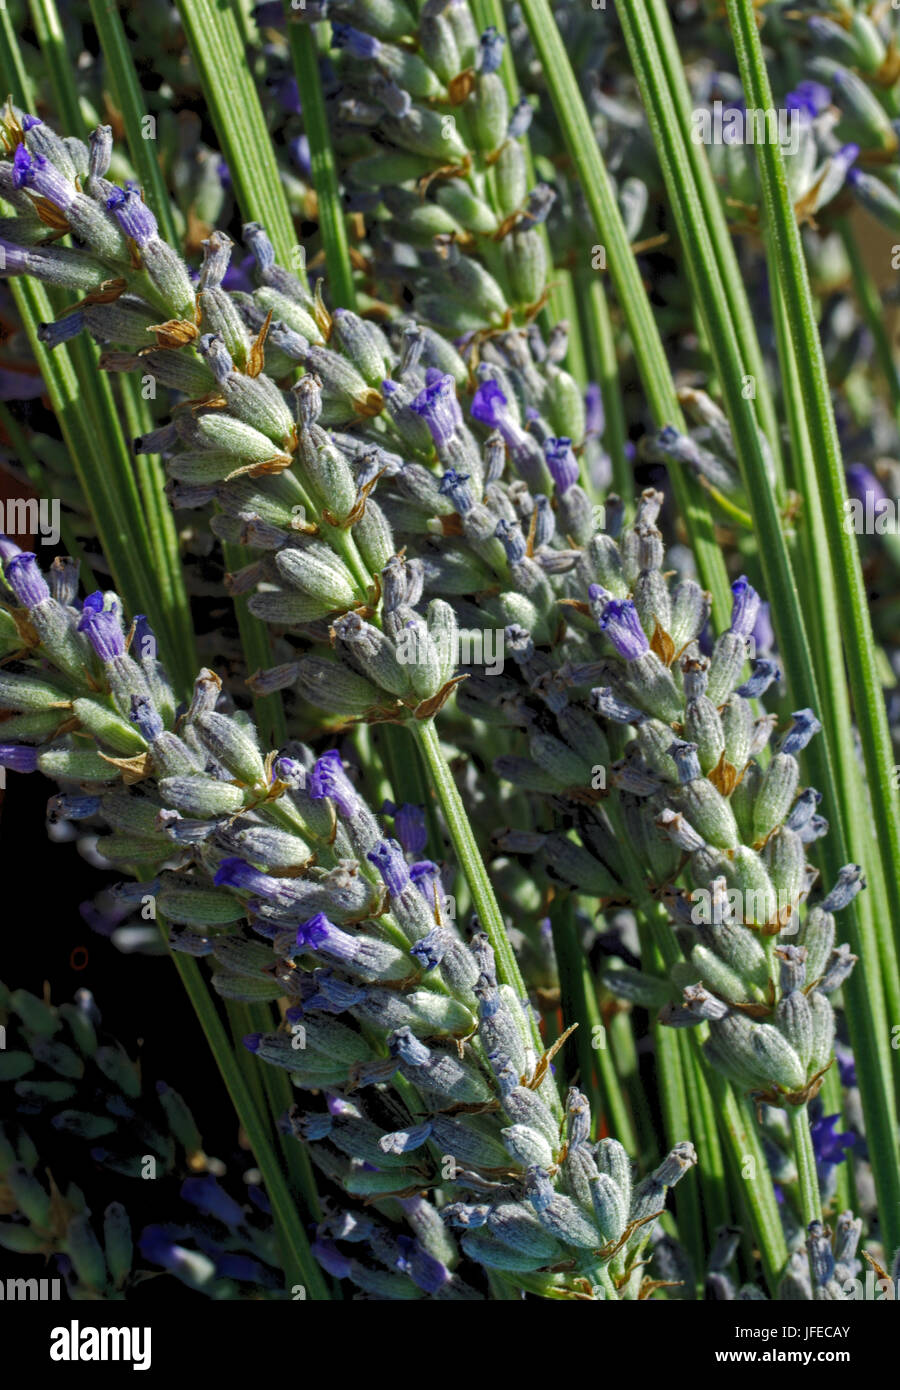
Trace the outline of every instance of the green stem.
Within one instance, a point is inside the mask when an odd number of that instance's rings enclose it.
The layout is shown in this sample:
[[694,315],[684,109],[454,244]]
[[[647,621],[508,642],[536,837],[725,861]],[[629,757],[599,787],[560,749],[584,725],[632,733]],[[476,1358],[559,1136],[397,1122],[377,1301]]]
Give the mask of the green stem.
[[179,241],[172,213],[172,204],[157,157],[155,137],[148,138],[150,128],[145,105],[134,64],[133,53],[116,5],[108,0],[90,0],[91,16],[102,48],[114,102],[124,124],[130,155],[146,200],[157,220],[162,238],[175,248]]
[[[782,150],[777,142],[758,146],[757,159],[763,194],[764,222],[776,273],[785,301],[825,521],[823,542],[833,558],[837,607],[856,720],[864,756],[874,829],[869,859],[882,852],[893,931],[900,925],[900,882],[895,868],[900,861],[900,817],[893,779],[894,757],[856,539],[844,527],[846,492],[841,455],[824,360],[801,239],[787,183]],[[862,972],[854,972],[845,990],[865,1109],[868,1138],[887,1245],[893,1250],[900,1242],[900,1174],[893,1097],[888,1088],[887,1036],[873,1021]],[[762,110],[773,103],[752,0],[726,0],[747,106]],[[826,730],[829,743],[848,736],[845,729]],[[878,956],[871,956],[866,963],[872,971]],[[837,665],[837,652],[829,657]]]
[[604,1115],[608,1116],[611,1131],[631,1154],[637,1149],[636,1136],[620,1086],[611,1065],[606,1035],[586,958],[577,936],[573,898],[556,899],[550,910],[554,947],[559,973],[563,1021],[565,1027],[576,1021],[579,1025],[570,1041],[577,1059],[580,1089],[588,1096],[596,1123]]
[[[456,784],[446,760],[433,719],[412,721],[412,727],[448,827],[459,866],[469,886],[482,929],[487,935],[495,954],[499,980],[513,988],[518,998],[525,999],[527,993],[488,874]],[[535,1028],[536,1042],[541,1045]]]
[[[548,0],[521,0],[521,7],[542,64],[555,112],[578,175],[597,235],[604,246],[611,276],[626,320],[651,413],[658,427],[670,424],[683,429],[684,421],[664,350],[603,159]],[[730,612],[730,595],[723,558],[715,536],[714,526],[707,502],[697,482],[675,469],[670,475],[678,507],[688,529],[701,580],[712,593],[714,611],[724,624]]]
[[807,1105],[788,1107],[795,1160],[798,1172],[798,1190],[800,1209],[804,1225],[807,1229],[812,1222],[822,1222],[821,1200]]
[[[310,1300],[328,1300],[329,1294],[324,1278],[311,1252],[304,1228],[276,1154],[272,1148],[259,1112],[203,978],[196,959],[173,951],[172,957],[202,1028],[263,1178],[284,1254],[284,1270],[288,1287],[302,1283]],[[161,932],[165,935],[164,923],[158,918]]]
[[[648,14],[658,43],[658,59],[664,67],[695,179],[705,225],[709,227],[714,252],[725,291],[729,311],[745,371],[754,378],[756,388],[755,407],[758,423],[765,432],[775,465],[777,498],[782,501],[784,493],[783,463],[781,455],[779,423],[745,285],[724,212],[721,195],[715,181],[704,146],[691,138],[691,125],[694,103],[686,77],[679,48],[665,0],[635,0],[634,12]],[[628,7],[623,7],[625,27],[630,24]]]
[[325,253],[330,301],[335,305],[352,310],[356,309],[356,295],[350,260],[346,224],[341,202],[338,176],[319,77],[318,56],[314,26],[290,21],[292,11],[286,0],[288,19],[287,32],[294,70],[302,96],[304,125],[310,144],[312,182],[317,196],[319,224]]
[[243,218],[260,222],[267,231],[279,263],[295,271],[305,285],[305,270],[295,254],[298,244],[271,141],[257,91],[246,60],[246,52],[235,15],[229,7],[210,0],[177,0],[177,6],[203,87],[203,93],[233,184]]
[[590,371],[600,388],[604,414],[603,442],[612,464],[613,485],[630,515],[634,483],[631,465],[626,455],[627,431],[622,399],[622,389],[611,316],[606,293],[601,279],[596,272],[581,271],[576,274],[575,281],[585,323],[585,341]]

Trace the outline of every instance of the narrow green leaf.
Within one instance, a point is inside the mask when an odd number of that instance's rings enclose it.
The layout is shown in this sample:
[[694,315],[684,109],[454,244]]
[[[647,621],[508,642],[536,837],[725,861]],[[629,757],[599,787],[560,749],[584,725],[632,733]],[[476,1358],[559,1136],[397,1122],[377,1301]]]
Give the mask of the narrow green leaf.
[[[591,124],[548,0],[522,0],[522,10],[541,62],[562,132],[579,178],[598,237],[605,248],[610,273],[627,324],[651,413],[659,427],[670,424],[683,429],[684,421],[655,321]],[[697,483],[674,470],[670,477],[678,507],[688,529],[702,580],[713,596],[714,612],[724,623],[730,612],[730,597],[723,558],[716,540],[711,513]]]

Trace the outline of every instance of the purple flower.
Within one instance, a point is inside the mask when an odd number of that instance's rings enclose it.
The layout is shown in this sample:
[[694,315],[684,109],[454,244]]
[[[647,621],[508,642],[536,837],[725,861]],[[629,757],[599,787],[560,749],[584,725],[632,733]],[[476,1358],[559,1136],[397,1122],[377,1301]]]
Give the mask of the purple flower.
[[511,113],[507,128],[507,138],[516,139],[525,135],[530,127],[534,112],[534,108],[527,97],[522,97],[513,109]]
[[320,912],[310,919],[300,925],[297,930],[296,943],[299,947],[315,950],[327,943],[332,944],[335,934],[342,935],[324,914]]
[[37,564],[36,555],[32,552],[19,552],[8,561],[5,568],[5,573],[8,584],[23,607],[31,609],[51,597],[50,590]]
[[391,896],[399,896],[411,882],[408,867],[400,844],[394,840],[387,839],[381,841],[374,849],[368,852],[366,858],[376,866]]
[[231,260],[221,283],[224,290],[231,292],[239,292],[252,293],[254,287],[249,272],[256,262],[252,256],[246,256],[239,262]]
[[306,778],[306,769],[300,761],[286,757],[279,757],[274,762],[272,768],[272,782],[279,781],[291,788],[301,788],[305,786]]
[[410,877],[414,885],[425,898],[428,903],[433,907],[435,898],[435,891],[440,899],[443,895],[443,884],[439,868],[432,860],[420,860],[410,866]]
[[289,142],[289,150],[293,160],[305,178],[310,179],[312,174],[310,145],[307,134],[302,133]]
[[329,798],[334,801],[341,816],[348,819],[354,816],[359,806],[359,797],[344,768],[340,753],[336,750],[330,750],[321,756],[315,764],[309,779],[309,793],[312,799]]
[[84,315],[82,309],[76,309],[56,320],[40,324],[38,330],[38,338],[52,350],[74,337],[83,331],[85,324]]
[[[353,1261],[342,1253],[334,1242],[318,1236],[311,1246],[311,1250],[317,1261],[326,1273],[337,1279],[344,1279],[349,1277],[353,1266]],[[334,24],[333,28],[342,27]]]
[[428,837],[424,808],[423,806],[405,803],[394,812],[394,826],[396,836],[406,853],[413,855],[421,854],[425,847]]
[[421,938],[410,948],[410,953],[417,961],[424,971],[430,971],[438,966],[452,941],[452,937],[444,928],[436,927]]
[[497,523],[493,535],[500,540],[506,553],[506,557],[510,564],[519,564],[527,556],[527,546],[521,527],[518,522],[509,522],[502,518]]
[[649,649],[649,643],[640,623],[636,607],[632,601],[612,599],[605,607],[599,626],[606,633],[618,652],[625,660],[630,661],[646,653]]
[[813,80],[803,80],[794,89],[787,94],[785,105],[788,110],[796,110],[815,118],[828,108],[831,103],[831,93],[829,88],[823,84]]
[[828,1116],[822,1116],[812,1121],[810,1128],[817,1169],[824,1185],[831,1171],[840,1163],[845,1161],[847,1152],[856,1146],[859,1137],[852,1131],[836,1133],[836,1127],[841,1118],[839,1114]]
[[751,635],[755,644],[755,649],[757,657],[769,655],[774,645],[775,637],[770,615],[770,604],[761,601]]
[[463,420],[457,399],[454,378],[449,374],[438,373],[410,404],[410,408],[424,420],[438,449],[447,445],[455,435]]
[[407,1236],[400,1235],[397,1239],[398,1254],[395,1263],[397,1269],[410,1277],[415,1285],[428,1295],[436,1295],[442,1286],[451,1279],[450,1271],[441,1261],[426,1252],[417,1240]]
[[431,1055],[430,1049],[420,1040],[414,1036],[410,1028],[403,1027],[395,1030],[388,1038],[388,1047],[392,1057],[397,1057],[409,1066],[418,1067],[426,1065]]
[[162,718],[154,707],[149,697],[145,695],[133,695],[131,702],[130,719],[136,726],[142,737],[151,744],[162,735],[164,727]]
[[602,395],[599,385],[590,381],[585,388],[584,397],[586,424],[586,435],[602,435],[605,424],[605,416]]
[[102,662],[107,663],[125,655],[125,643],[120,620],[117,612],[109,610],[98,611],[88,605],[90,601],[86,599],[83,608],[82,616],[78,624],[78,631],[85,633],[95,652]]
[[853,496],[864,502],[870,492],[873,497],[873,503],[887,499],[887,495],[878,477],[862,463],[853,463],[846,468],[846,478],[848,490]]
[[215,1177],[209,1174],[189,1176],[183,1183],[180,1195],[187,1201],[205,1215],[211,1216],[228,1226],[241,1226],[244,1222],[244,1214],[239,1204],[220,1186]]
[[568,437],[551,438],[545,441],[544,448],[547,465],[557,491],[560,495],[564,495],[579,479],[579,467],[571,446],[572,442]]
[[13,185],[17,188],[28,188],[64,211],[72,204],[76,195],[75,189],[47,158],[41,155],[31,155],[21,142],[17,147],[13,161]]
[[275,101],[286,113],[300,116],[302,113],[302,107],[297,80],[291,75],[285,74],[272,83],[270,90]]
[[733,603],[730,630],[737,636],[746,639],[750,637],[755,624],[760,604],[760,598],[744,575],[732,584]]
[[501,64],[503,55],[503,48],[506,41],[504,36],[500,34],[495,26],[490,26],[481,34],[479,52],[476,65],[481,74],[491,74],[497,72]]
[[838,1040],[833,1044],[840,1075],[841,1085],[847,1088],[852,1088],[857,1085],[856,1066],[852,1051]]
[[345,24],[332,22],[331,31],[331,47],[337,49],[345,49],[355,58],[362,60],[368,60],[376,57],[381,46],[377,38]]
[[113,213],[124,235],[134,240],[139,249],[151,240],[159,236],[156,219],[137,191],[133,189],[123,190],[116,187],[106,201],[107,210]]
[[499,384],[491,378],[486,378],[479,386],[473,396],[470,409],[472,418],[492,429],[498,430],[518,471],[524,475],[539,473],[542,469],[543,452],[536,438],[519,425],[508,406],[507,398]]
[[698,755],[698,745],[689,741],[676,740],[669,747],[667,751],[675,761],[680,783],[684,784],[698,779],[702,776]]
[[840,911],[848,905],[859,892],[867,886],[861,866],[853,864],[847,864],[840,869],[836,882],[821,904],[824,911],[832,913]]
[[500,386],[495,380],[487,379],[481,383],[474,393],[470,408],[472,418],[492,429],[500,429],[502,434],[506,417],[502,409],[507,406],[507,400]]
[[782,673],[777,663],[773,660],[760,658],[752,662],[752,676],[738,688],[736,693],[746,699],[755,699],[762,695],[773,682],[781,679]]
[[856,143],[846,143],[831,158],[832,168],[843,166],[848,181],[854,184],[857,171],[851,167],[859,156],[860,148]]
[[37,763],[38,753],[36,749],[22,745],[7,743],[0,743],[0,766],[22,773],[31,773],[37,770]]
[[815,734],[821,731],[822,726],[810,708],[792,712],[792,717],[795,722],[782,741],[780,751],[786,754],[795,754],[804,749]]
[[41,119],[31,114],[26,114],[22,116],[21,127],[24,133],[26,133],[33,128],[42,124]]
[[140,1236],[139,1245],[141,1253],[149,1262],[171,1270],[176,1270],[186,1265],[188,1253],[184,1248],[177,1245],[164,1227],[152,1225],[144,1228]]
[[449,497],[457,513],[462,516],[471,510],[475,504],[471,489],[467,486],[470,474],[461,474],[450,468],[442,476],[438,489],[441,495]]
[[239,891],[253,893],[262,898],[273,898],[277,896],[277,886],[268,875],[238,857],[229,857],[222,860],[214,877],[214,885],[228,887]]

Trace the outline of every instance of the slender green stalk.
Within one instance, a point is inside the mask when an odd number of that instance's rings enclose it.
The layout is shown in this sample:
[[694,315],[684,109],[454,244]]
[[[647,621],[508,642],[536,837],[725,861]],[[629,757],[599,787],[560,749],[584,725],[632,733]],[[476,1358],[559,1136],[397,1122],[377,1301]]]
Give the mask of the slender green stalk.
[[590,373],[600,388],[604,413],[603,443],[611,459],[614,488],[629,510],[634,486],[631,465],[626,455],[627,431],[622,399],[622,390],[612,322],[606,292],[597,272],[581,270],[575,276],[577,295],[585,322],[585,344]]
[[[900,888],[895,867],[900,861],[900,818],[893,781],[894,758],[880,684],[875,645],[855,540],[844,528],[846,494],[840,449],[804,255],[786,179],[782,150],[776,143],[758,146],[758,161],[764,201],[765,227],[778,280],[784,296],[824,515],[826,543],[833,557],[837,606],[856,719],[864,756],[875,834],[868,859],[882,851],[894,930],[900,921]],[[897,1161],[896,1119],[887,1076],[890,1070],[884,1012],[873,1016],[872,1000],[867,996],[865,972],[856,972],[846,986],[847,1015],[857,1059],[865,1109],[868,1138],[887,1244],[892,1250],[900,1241],[900,1168]],[[773,102],[751,0],[726,0],[747,105],[762,109]],[[871,971],[878,956],[871,951],[862,963]],[[830,741],[846,737],[846,730],[829,730]]]
[[[790,652],[789,682],[796,704],[821,711],[818,675],[830,683],[840,679],[839,671],[823,652],[817,673],[806,630],[802,607],[772,489],[767,480],[755,419],[741,396],[741,365],[724,289],[680,129],[652,31],[631,11],[635,24],[631,52],[677,222],[696,302],[701,306],[710,345],[732,427],[745,489],[752,505],[762,569],[782,652]],[[896,1160],[896,1131],[883,994],[873,967],[879,956],[870,907],[864,903],[848,908],[841,922],[864,965],[847,985],[848,1019],[860,1069],[860,1080],[879,1193],[888,1210],[892,1234],[900,1235],[900,1173]],[[842,796],[833,767],[847,728],[832,727],[807,750],[806,760],[829,808],[833,828],[821,847],[822,862],[832,880],[848,858]],[[772,97],[745,85],[748,105],[763,106]]]
[[[574,279],[571,271],[564,267],[555,267],[550,272],[551,297],[549,302],[554,324],[565,321],[568,325],[568,337],[566,357],[566,368],[583,391],[588,381],[587,365],[581,331],[581,325]],[[589,484],[588,491],[593,496],[593,490]]]
[[[289,1288],[298,1283],[305,1287],[307,1298],[320,1301],[329,1299],[328,1289],[321,1271],[312,1255],[303,1225],[276,1155],[270,1144],[260,1115],[226,1034],[196,960],[180,953],[172,953],[172,957],[198,1018],[263,1177],[283,1251],[285,1276]],[[163,935],[165,930],[162,920],[158,918]]]
[[91,16],[102,48],[113,99],[122,119],[132,162],[143,189],[144,197],[157,220],[162,238],[177,247],[179,239],[175,227],[170,198],[156,153],[156,140],[150,133],[156,127],[149,124],[145,104],[134,65],[132,51],[116,4],[105,0],[90,0]]
[[681,1032],[682,1060],[689,1107],[694,1128],[693,1137],[698,1154],[698,1174],[701,1184],[707,1249],[712,1247],[717,1229],[732,1222],[733,1216],[727,1188],[724,1158],[719,1136],[716,1110],[709,1088],[705,1068],[686,1034]]
[[[104,549],[110,541],[113,521],[121,537],[117,561],[111,553],[106,554],[115,574],[127,563],[145,574],[124,592],[133,612],[145,608],[151,615],[170,667],[183,691],[187,691],[196,668],[191,624],[174,523],[162,492],[160,461],[144,458],[135,470],[123,435],[116,402],[109,380],[98,369],[98,353],[94,344],[82,337],[70,345],[71,360],[78,375],[81,392],[93,423],[92,454],[105,454],[105,468],[96,471],[89,460],[73,459],[75,466],[93,474],[90,489],[82,483],[86,501],[94,512]],[[33,0],[32,8],[35,30],[50,72],[55,104],[70,133],[85,137],[87,133],[67,55],[64,36],[55,0]],[[133,434],[139,432],[138,421],[147,421],[147,411],[136,383],[125,379],[119,386]],[[112,507],[106,505],[107,495],[117,500]]]
[[803,1225],[808,1228],[810,1222],[822,1220],[821,1200],[807,1105],[788,1107],[795,1160],[798,1172],[798,1188]]
[[413,721],[414,734],[421,751],[448,827],[458,863],[469,885],[482,930],[487,934],[495,954],[499,979],[513,988],[519,998],[525,999],[526,991],[519,967],[507,935],[501,912],[462,800],[440,744],[438,734],[432,719]]
[[550,910],[554,947],[559,973],[563,1020],[566,1025],[577,1020],[579,1025],[569,1043],[577,1059],[580,1089],[587,1095],[595,1116],[607,1115],[613,1135],[632,1153],[637,1149],[636,1136],[620,1085],[612,1068],[594,985],[576,930],[573,898],[569,897],[554,900]]
[[[668,424],[683,428],[684,422],[662,343],[593,130],[548,0],[522,0],[522,8],[533,42],[541,60],[554,109],[582,186],[596,232],[605,248],[611,277],[628,327],[651,413],[659,427]],[[712,594],[715,614],[724,622],[730,611],[730,597],[723,558],[715,538],[714,526],[707,502],[696,482],[677,471],[671,472],[672,484],[679,510],[688,529],[702,581]]]
[[[751,1220],[770,1294],[774,1295],[788,1260],[788,1253],[777,1203],[766,1157],[759,1138],[758,1128],[749,1101],[736,1096],[732,1087],[713,1069],[708,1069],[707,1076],[732,1156],[734,1172],[743,1179],[742,1196]],[[699,1052],[700,1040],[693,1029],[694,1037],[693,1045]]]
[[[278,1118],[287,1113],[295,1102],[295,1094],[288,1075],[283,1069],[263,1064],[257,1068],[261,1075],[265,1103],[260,1106],[261,1114],[268,1120],[284,1159],[294,1195],[302,1198],[305,1215],[317,1221],[321,1216],[321,1208],[312,1165],[307,1150],[293,1135],[284,1133],[278,1123]],[[272,1007],[268,1004],[259,1003],[249,1005],[250,1032],[271,1032],[273,1028]]]
[[0,9],[0,34],[2,38],[0,52],[6,52],[10,76],[4,78],[4,91],[18,93],[20,98],[30,109],[33,105],[31,93],[33,89],[19,46],[8,7],[4,4]]
[[627,1096],[638,1139],[638,1147],[634,1150],[641,1171],[647,1171],[658,1162],[660,1145],[646,1089],[642,1081],[630,1010],[614,1012],[607,1025],[610,1057],[606,1064]]
[[305,283],[305,270],[297,253],[297,239],[258,94],[247,64],[244,46],[234,12],[226,5],[216,4],[214,0],[177,0],[177,6],[203,86],[203,91],[244,219],[262,222],[271,240],[278,260],[295,271]]
[[[829,549],[821,543],[825,528],[796,357],[788,324],[784,299],[777,281],[773,285],[773,308],[785,404],[791,440],[792,483],[805,501],[800,527],[802,562],[798,570],[804,608],[815,622],[816,636],[813,648],[822,700],[821,716],[826,729],[850,729],[853,719],[846,684],[841,671],[835,672],[831,654],[840,648],[841,635],[833,568]],[[883,1023],[900,1017],[900,976],[893,933],[883,930],[876,933],[874,922],[890,913],[881,858],[871,854],[866,797],[855,748],[850,740],[841,737],[834,741],[837,792],[841,799],[842,815],[853,859],[868,866],[867,894],[858,902],[858,912],[868,945],[862,969],[870,972],[873,946],[881,962],[880,983],[883,987],[888,1011]],[[900,1074],[900,1057],[895,1056],[895,1080]],[[869,988],[880,990],[878,977],[869,981]]]
[[[290,50],[303,104],[304,127],[309,140],[312,178],[317,200],[319,225],[325,253],[330,301],[336,306],[353,310],[356,306],[356,295],[350,262],[346,223],[341,203],[338,178],[319,75],[317,46],[313,26],[289,22],[287,26]],[[290,16],[290,6],[286,1],[287,12]]]
[[693,104],[670,15],[664,0],[636,0],[632,7],[623,6],[620,13],[625,29],[630,23],[630,12],[648,15],[655,32],[659,58],[665,70],[693,170],[705,224],[710,228],[712,241],[745,371],[754,378],[756,392],[754,400],[757,419],[766,435],[775,465],[777,498],[781,503],[784,493],[783,462],[781,456],[779,423],[745,285],[727,224],[720,195],[703,145],[690,138]]

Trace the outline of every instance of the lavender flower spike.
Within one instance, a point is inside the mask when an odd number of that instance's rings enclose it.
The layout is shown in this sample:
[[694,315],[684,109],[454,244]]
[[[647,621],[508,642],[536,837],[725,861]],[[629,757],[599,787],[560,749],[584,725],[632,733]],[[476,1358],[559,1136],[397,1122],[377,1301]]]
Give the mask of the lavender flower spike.
[[749,638],[753,630],[760,605],[760,597],[744,575],[732,584],[733,603],[730,629],[733,634],[745,639]]
[[613,644],[619,654],[627,661],[631,661],[645,654],[649,649],[649,643],[641,625],[635,604],[629,599],[621,600],[613,599],[605,606],[599,625]]

